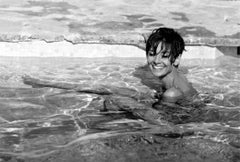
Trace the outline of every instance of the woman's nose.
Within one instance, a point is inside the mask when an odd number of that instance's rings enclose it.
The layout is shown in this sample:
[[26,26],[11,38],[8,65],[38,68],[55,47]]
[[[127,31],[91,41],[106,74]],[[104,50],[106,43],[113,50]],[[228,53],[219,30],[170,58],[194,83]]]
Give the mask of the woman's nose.
[[160,63],[162,58],[161,54],[157,54],[159,55],[156,55],[154,62],[155,60],[155,63]]

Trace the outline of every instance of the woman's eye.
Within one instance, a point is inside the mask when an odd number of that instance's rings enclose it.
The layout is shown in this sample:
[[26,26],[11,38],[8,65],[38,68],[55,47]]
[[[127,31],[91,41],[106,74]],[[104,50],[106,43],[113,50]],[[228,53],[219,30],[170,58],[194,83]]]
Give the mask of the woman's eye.
[[149,52],[149,54],[147,55],[151,56],[155,56],[154,52]]
[[164,55],[161,57],[166,58],[168,57],[168,55]]
[[169,57],[169,53],[168,52],[164,52],[162,56],[162,57],[166,58]]

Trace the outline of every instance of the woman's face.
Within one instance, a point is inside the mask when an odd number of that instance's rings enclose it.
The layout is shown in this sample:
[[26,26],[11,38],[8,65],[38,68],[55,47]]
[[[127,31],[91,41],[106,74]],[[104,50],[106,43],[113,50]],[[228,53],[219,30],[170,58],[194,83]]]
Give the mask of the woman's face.
[[152,73],[156,76],[162,78],[166,76],[167,74],[171,73],[172,69],[172,65],[170,59],[171,45],[166,43],[162,41],[158,44],[156,51],[156,53],[154,53],[154,50],[152,46],[147,55],[147,59],[148,65]]

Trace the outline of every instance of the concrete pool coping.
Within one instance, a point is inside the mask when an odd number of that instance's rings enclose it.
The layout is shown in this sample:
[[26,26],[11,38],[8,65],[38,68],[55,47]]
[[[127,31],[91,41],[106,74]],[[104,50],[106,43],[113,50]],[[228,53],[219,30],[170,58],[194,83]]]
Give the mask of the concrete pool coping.
[[[36,35],[12,34],[1,34],[0,32],[0,42],[10,42],[14,43],[23,42],[29,42],[37,40],[42,41],[49,43],[65,41],[69,42],[73,44],[88,43],[112,44],[122,44],[133,45],[141,47],[145,44],[145,41],[147,38],[151,33],[152,32],[144,32],[146,33],[138,34],[129,34],[131,33],[125,34],[115,34],[115,33],[110,35],[108,34],[100,35],[102,34],[89,35],[73,34],[53,36],[49,35],[49,36]],[[183,36],[186,45],[193,45],[220,46],[225,46],[236,47],[240,46],[240,38],[234,38],[212,37],[208,37],[204,36],[200,37],[196,36]]]

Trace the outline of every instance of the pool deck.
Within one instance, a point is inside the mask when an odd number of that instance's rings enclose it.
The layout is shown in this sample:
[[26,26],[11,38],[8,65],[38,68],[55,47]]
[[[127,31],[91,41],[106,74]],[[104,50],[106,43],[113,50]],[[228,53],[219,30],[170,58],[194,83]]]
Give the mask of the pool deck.
[[168,0],[116,0],[83,0],[79,1],[73,0],[6,0],[0,0],[0,42],[26,42],[34,40],[41,40],[47,42],[55,42],[66,41],[74,44],[83,43],[97,43],[120,44],[130,44],[144,47],[144,39],[150,34],[153,29],[160,27],[171,27],[177,30],[184,38],[187,44],[194,45],[233,46],[240,46],[240,0],[184,0],[180,1]]

